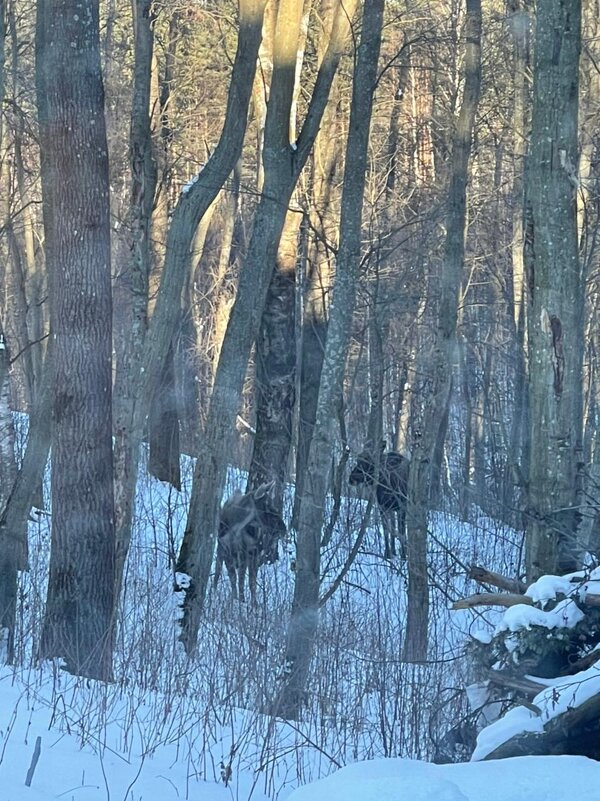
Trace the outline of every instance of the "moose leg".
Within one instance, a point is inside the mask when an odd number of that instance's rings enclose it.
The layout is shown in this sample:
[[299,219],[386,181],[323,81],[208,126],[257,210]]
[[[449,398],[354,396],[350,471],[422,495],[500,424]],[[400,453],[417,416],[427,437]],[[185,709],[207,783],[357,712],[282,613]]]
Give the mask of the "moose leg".
[[381,510],[381,518],[384,537],[384,558],[389,559],[393,558],[395,555],[395,545],[393,513],[388,510]]
[[237,578],[235,565],[230,560],[226,560],[225,562],[231,586],[233,599],[236,600],[238,596],[237,591]]
[[256,593],[257,581],[258,561],[256,558],[251,560],[248,566],[248,578],[252,605],[255,607],[257,606],[257,597]]
[[397,512],[398,534],[398,538],[400,542],[400,555],[403,560],[407,560],[408,547],[408,543],[406,529],[406,500],[401,506]]
[[245,603],[245,598],[244,587],[246,571],[246,563],[244,562],[238,566],[238,596],[240,603]]

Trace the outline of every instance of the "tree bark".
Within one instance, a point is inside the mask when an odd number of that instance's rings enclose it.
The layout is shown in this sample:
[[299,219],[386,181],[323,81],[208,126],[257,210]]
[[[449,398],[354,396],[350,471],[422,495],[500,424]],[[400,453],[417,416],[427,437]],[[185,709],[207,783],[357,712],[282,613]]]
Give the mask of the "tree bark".
[[40,657],[61,657],[71,673],[107,680],[112,676],[114,565],[114,519],[111,406],[112,373],[109,178],[99,40],[98,0],[39,0],[38,11],[36,68],[38,93],[44,222],[50,289],[50,307],[53,342],[52,443],[52,535],[49,583],[40,650]]
[[138,473],[139,445],[133,427],[135,400],[133,383],[142,355],[147,326],[148,289],[151,266],[150,228],[157,179],[157,171],[153,151],[150,117],[151,75],[154,42],[152,0],[136,0],[134,10],[134,78],[129,145],[131,177],[129,203],[125,225],[125,233],[119,248],[120,262],[114,291],[115,307],[114,311],[116,366],[114,393],[114,431],[115,437],[114,464],[116,535],[115,598],[119,599],[124,568],[130,540],[134,509],[135,490]]
[[[296,267],[302,213],[293,199],[287,213],[280,239],[275,266],[269,287],[256,345],[256,434],[253,441],[253,449],[248,478],[248,489],[254,489],[264,482],[275,481],[273,496],[276,508],[281,514],[283,506],[283,492],[291,447],[296,385]],[[301,89],[300,76],[302,69],[311,1],[304,0],[300,23],[295,67],[294,88],[290,111],[289,137],[292,142],[296,137],[296,120],[298,97]]]
[[515,340],[515,367],[513,413],[510,428],[509,442],[504,483],[504,502],[509,510],[515,507],[515,484],[520,485],[523,472],[523,441],[526,437],[527,371],[525,344],[527,302],[524,260],[525,232],[524,178],[528,136],[527,128],[529,100],[527,72],[530,67],[529,45],[531,23],[528,8],[528,0],[516,0],[508,21],[513,41],[514,64],[513,75],[513,127],[514,133],[513,156],[513,183],[512,192],[513,202],[511,251],[513,316]]
[[452,168],[448,197],[445,250],[442,268],[439,318],[432,356],[431,394],[425,401],[424,419],[420,436],[417,440],[411,464],[407,511],[408,555],[408,604],[406,633],[401,657],[407,662],[424,662],[427,658],[427,645],[429,597],[427,570],[427,516],[431,493],[434,453],[448,406],[452,380],[452,367],[455,348],[459,293],[461,288],[464,258],[466,219],[466,194],[470,153],[481,82],[481,0],[466,0],[465,41],[465,80],[463,98],[453,140]]
[[295,339],[296,323],[295,319],[297,243],[302,215],[298,210],[291,209],[288,213],[278,251],[277,262],[269,288],[256,346],[256,380],[257,408],[256,431],[247,487],[251,490],[266,482],[275,481],[273,496],[276,507],[281,514],[283,506],[283,492],[292,438],[292,426],[295,397],[296,346]]
[[149,325],[141,366],[136,375],[134,427],[138,436],[143,429],[148,409],[146,399],[153,397],[161,375],[161,369],[180,319],[181,294],[189,265],[189,256],[198,224],[218,194],[239,159],[246,130],[248,110],[256,67],[256,62],[261,36],[265,0],[240,0],[238,45],[234,62],[222,135],[213,153],[196,178],[184,188],[175,207],[167,238],[165,263],[154,310]]
[[529,282],[531,288],[529,329],[530,397],[530,433],[531,449],[526,557],[527,578],[532,581],[544,573],[576,569],[581,557],[576,539],[579,522],[579,479],[582,468],[582,413],[583,291],[577,238],[578,138],[578,88],[581,39],[581,0],[565,0],[561,3],[539,0],[535,44],[532,134],[527,179],[527,193],[532,213],[532,255]]
[[3,484],[6,488],[2,501],[0,517],[0,572],[4,577],[0,582],[0,615],[4,621],[0,626],[8,626],[7,655],[8,661],[12,661],[13,629],[11,622],[16,606],[17,571],[28,570],[27,522],[29,513],[41,486],[50,448],[51,422],[50,410],[52,399],[52,340],[47,347],[40,383],[37,388],[33,407],[30,411],[27,442],[21,466],[9,485]]
[[[334,212],[333,192],[336,176],[336,170],[343,154],[343,141],[340,121],[338,91],[324,114],[323,126],[316,141],[312,159],[312,194],[307,202],[307,217],[313,230],[318,232],[308,249],[307,274],[301,281],[300,291],[302,295],[300,306],[304,313],[298,321],[300,337],[298,362],[299,366],[299,380],[297,384],[298,404],[298,435],[295,470],[295,489],[292,519],[292,528],[296,531],[313,429],[315,424],[320,380],[327,330],[328,311],[330,300],[329,292],[333,281],[333,254],[331,246],[337,235],[337,217]],[[336,5],[329,2],[323,14],[332,14]],[[335,88],[339,89],[340,76],[338,76]]]
[[[11,664],[14,657],[14,634],[16,615],[17,587],[18,571],[23,561],[23,553],[26,549],[26,536],[25,525],[21,525],[20,530],[13,532],[12,536],[2,527],[0,519],[0,658]],[[10,394],[9,374],[10,360],[3,331],[0,328],[0,505],[4,510],[17,473],[17,468],[15,456],[15,434],[11,409],[9,400]]]
[[294,595],[285,654],[285,676],[280,694],[275,702],[273,713],[288,719],[297,719],[306,698],[306,686],[317,632],[319,615],[320,559],[321,534],[334,438],[331,422],[341,404],[343,379],[351,331],[360,264],[362,208],[367,169],[369,133],[383,23],[384,0],[372,0],[363,7],[362,29],[355,70],[346,157],[347,168],[344,179],[340,227],[340,245],[318,402],[316,422],[310,447],[305,489],[300,506]]

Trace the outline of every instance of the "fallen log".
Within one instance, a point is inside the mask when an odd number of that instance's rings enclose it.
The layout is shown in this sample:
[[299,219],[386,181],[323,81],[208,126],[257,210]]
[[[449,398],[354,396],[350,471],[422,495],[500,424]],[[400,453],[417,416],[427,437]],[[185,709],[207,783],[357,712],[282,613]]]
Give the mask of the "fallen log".
[[[499,687],[517,691],[531,698],[535,697],[538,693],[546,689],[548,685],[537,682],[532,679],[522,676],[517,676],[506,671],[502,671],[488,670],[487,675],[489,682]],[[536,708],[532,709],[533,705],[525,704],[533,711],[540,711]]]
[[527,585],[518,579],[507,577],[478,565],[471,565],[467,573],[468,578],[473,580],[480,584],[487,584],[512,593],[522,594],[527,590]]
[[530,606],[534,605],[532,599],[524,595],[513,593],[479,593],[456,601],[451,605],[453,610],[467,609],[482,606],[492,606],[511,607],[521,603]]

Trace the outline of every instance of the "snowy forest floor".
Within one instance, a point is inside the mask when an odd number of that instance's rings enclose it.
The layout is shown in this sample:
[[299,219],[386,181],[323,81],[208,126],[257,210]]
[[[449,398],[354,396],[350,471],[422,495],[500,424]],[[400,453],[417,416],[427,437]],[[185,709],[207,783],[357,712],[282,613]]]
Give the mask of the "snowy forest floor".
[[[16,666],[0,671],[0,801],[48,798],[133,801],[149,799],[285,799],[296,786],[313,781],[353,761],[389,757],[432,758],[440,736],[465,714],[462,689],[469,681],[469,666],[462,656],[467,630],[487,624],[479,613],[449,611],[450,602],[472,590],[464,575],[466,566],[475,562],[512,575],[519,544],[517,535],[482,516],[475,525],[462,523],[448,514],[433,515],[429,562],[432,590],[430,664],[411,666],[399,661],[406,606],[406,569],[400,561],[391,564],[381,559],[382,545],[376,526],[369,530],[358,558],[343,583],[324,608],[309,690],[310,702],[300,723],[286,723],[262,714],[276,694],[293,587],[290,544],[275,567],[264,567],[259,574],[259,603],[257,609],[232,602],[226,577],[209,596],[197,659],[189,663],[177,639],[178,601],[173,591],[173,565],[184,526],[191,481],[191,464],[186,460],[184,489],[180,494],[142,473],[138,489],[136,523],[126,575],[115,655],[115,683],[109,686],[76,678],[50,665],[31,667],[40,631],[49,551],[48,516],[41,514],[30,526],[30,571],[22,576],[19,598]],[[358,499],[346,500],[332,542],[323,555],[324,590],[334,580],[352,546],[366,504]],[[24,784],[38,736],[41,740],[41,755],[29,789]],[[225,496],[244,484],[244,476],[231,472]],[[463,796],[450,794],[447,801],[462,801]]]

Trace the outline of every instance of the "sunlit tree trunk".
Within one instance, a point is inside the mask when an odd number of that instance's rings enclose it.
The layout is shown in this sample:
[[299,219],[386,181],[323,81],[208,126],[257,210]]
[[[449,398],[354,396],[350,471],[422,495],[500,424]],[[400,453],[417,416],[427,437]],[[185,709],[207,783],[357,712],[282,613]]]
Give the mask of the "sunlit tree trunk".
[[275,33],[274,67],[265,126],[264,161],[265,176],[264,189],[255,215],[253,232],[221,351],[200,454],[196,464],[190,509],[177,569],[188,576],[181,637],[189,654],[194,651],[200,623],[200,616],[210,574],[215,542],[217,513],[224,483],[229,449],[235,432],[234,425],[241,403],[243,384],[251,348],[256,339],[288,206],[295,186],[314,143],[341,55],[346,42],[348,27],[348,2],[339,5],[326,53],[319,70],[302,129],[295,144],[289,142],[290,114],[294,91],[296,59],[303,4],[296,0],[281,0]]
[[[124,375],[118,398],[125,401],[118,412],[117,438],[123,437],[121,464],[122,478],[117,486],[117,508],[119,512],[117,547],[117,577],[122,575],[129,547],[137,460],[149,410],[149,401],[156,393],[180,317],[181,296],[189,265],[190,252],[199,223],[210,207],[239,159],[245,134],[256,60],[261,35],[264,0],[240,0],[238,44],[232,74],[222,136],[214,152],[194,183],[181,194],[168,233],[165,262],[156,302],[138,359],[132,359]],[[143,283],[138,287],[131,287],[131,296],[136,302],[136,325],[142,330],[146,314],[147,288]],[[139,282],[147,281],[148,276],[136,270],[132,276]]]
[[[296,384],[296,267],[302,211],[292,197],[281,234],[276,262],[268,292],[256,345],[256,433],[254,437],[252,457],[249,470],[248,488],[253,489],[265,482],[275,481],[273,496],[276,508],[281,512],[283,505],[283,489],[286,476],[292,439],[292,429]],[[311,6],[310,0],[304,0],[296,56],[294,92],[290,112],[290,142],[295,142],[297,106],[301,88],[300,77],[303,65],[309,15]]]
[[301,500],[297,540],[297,554],[293,604],[287,639],[283,685],[274,707],[274,714],[290,719],[297,719],[304,703],[307,683],[318,626],[319,608],[321,533],[324,520],[324,508],[335,436],[331,423],[341,403],[343,379],[351,331],[360,264],[362,208],[367,169],[369,133],[383,23],[384,0],[372,0],[364,5],[361,36],[356,62],[345,164],[347,168],[344,179],[340,227],[340,239],[333,299],[328,328],[315,425],[310,448],[304,494]]

